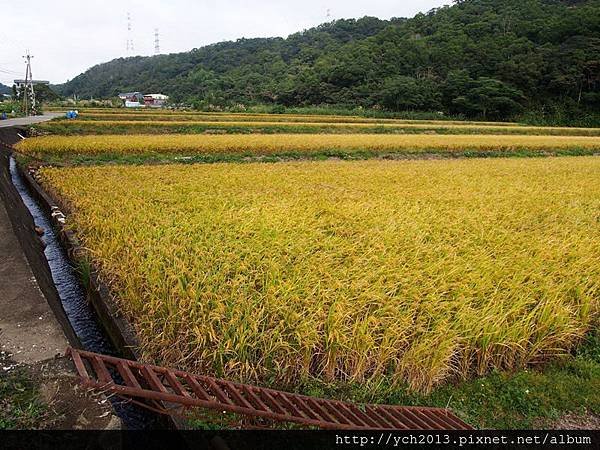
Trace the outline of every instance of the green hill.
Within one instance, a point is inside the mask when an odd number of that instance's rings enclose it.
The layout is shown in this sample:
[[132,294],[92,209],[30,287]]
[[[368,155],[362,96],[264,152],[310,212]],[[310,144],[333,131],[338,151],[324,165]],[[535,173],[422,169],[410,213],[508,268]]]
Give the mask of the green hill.
[[12,88],[9,86],[0,83],[0,95],[3,94],[12,94]]
[[464,0],[408,19],[381,20],[370,17],[354,20],[340,20],[282,38],[248,39],[218,43],[183,53],[145,57],[121,58],[93,67],[57,89],[64,95],[76,94],[82,97],[110,97],[121,91],[164,92],[174,101],[191,103],[197,106],[248,104],[279,104],[287,106],[332,105],[347,107],[379,108],[388,110],[436,111],[473,117],[506,118],[526,111],[544,111],[553,115],[576,116],[594,115],[600,111],[600,1],[518,0]]

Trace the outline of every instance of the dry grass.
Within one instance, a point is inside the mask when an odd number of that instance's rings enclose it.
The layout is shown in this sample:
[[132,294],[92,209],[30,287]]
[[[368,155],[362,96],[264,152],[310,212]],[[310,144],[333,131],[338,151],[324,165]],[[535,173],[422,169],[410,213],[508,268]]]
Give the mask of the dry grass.
[[41,168],[42,183],[65,200],[73,214],[68,218],[141,337],[144,355],[159,362],[246,380],[284,384],[308,377],[331,380],[407,382],[413,389],[425,390],[452,378],[484,373],[494,368],[512,369],[567,353],[597,322],[600,294],[600,157],[427,161],[298,162],[294,163]]
[[483,152],[496,152],[509,154],[515,151],[524,150],[540,152],[558,150],[580,149],[592,151],[600,149],[600,137],[564,136],[498,135],[400,135],[372,134],[288,134],[266,135],[255,134],[245,135],[129,135],[125,137],[119,135],[47,136],[28,139],[19,143],[17,147],[21,152],[38,157],[49,155],[57,157],[68,155],[100,155],[104,154],[121,155],[166,154],[215,155],[221,154],[276,155],[291,153],[311,155],[331,151],[350,153],[362,152],[383,153],[420,153],[431,151],[446,153]]

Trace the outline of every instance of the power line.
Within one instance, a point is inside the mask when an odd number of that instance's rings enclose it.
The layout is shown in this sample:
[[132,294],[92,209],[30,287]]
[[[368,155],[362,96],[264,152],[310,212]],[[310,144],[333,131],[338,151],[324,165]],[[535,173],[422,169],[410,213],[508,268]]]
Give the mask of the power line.
[[154,38],[155,36],[154,45],[155,43],[154,50],[156,55],[160,54],[159,37],[159,32],[158,28],[155,28],[154,31]]
[[127,38],[126,49],[127,53],[133,53],[134,51],[134,45],[132,37],[131,38],[132,33],[131,16],[129,12],[127,12]]
[[12,75],[18,75],[21,73],[16,71],[5,69],[0,68],[0,73],[2,73]]

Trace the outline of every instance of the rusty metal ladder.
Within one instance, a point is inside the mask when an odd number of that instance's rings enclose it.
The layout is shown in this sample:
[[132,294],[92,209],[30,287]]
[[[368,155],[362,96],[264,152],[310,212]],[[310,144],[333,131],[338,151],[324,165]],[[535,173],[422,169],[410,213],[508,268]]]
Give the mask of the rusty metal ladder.
[[362,405],[295,394],[228,381],[207,376],[194,375],[186,372],[139,363],[135,361],[69,348],[67,353],[72,359],[84,386],[117,395],[156,412],[167,414],[179,414],[189,408],[198,407],[221,412],[226,411],[246,416],[327,429],[362,429],[379,430],[383,429],[406,430],[464,430],[472,428],[447,409],[441,408],[391,406],[385,405]]

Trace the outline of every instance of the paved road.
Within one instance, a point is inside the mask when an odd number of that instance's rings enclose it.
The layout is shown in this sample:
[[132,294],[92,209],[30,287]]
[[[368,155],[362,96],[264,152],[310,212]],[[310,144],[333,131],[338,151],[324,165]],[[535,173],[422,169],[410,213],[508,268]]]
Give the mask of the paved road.
[[64,113],[54,112],[50,112],[43,115],[17,118],[4,120],[0,120],[0,127],[5,127],[20,126],[29,125],[42,122],[47,121],[60,116],[64,115]]
[[0,350],[11,353],[14,360],[18,362],[32,363],[47,359],[63,353],[68,344],[61,327],[41,291],[18,241],[13,231],[2,197],[0,196]]

